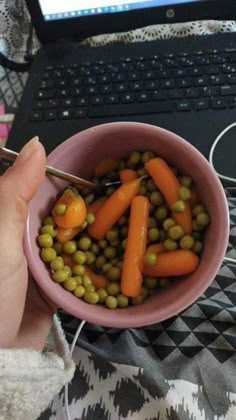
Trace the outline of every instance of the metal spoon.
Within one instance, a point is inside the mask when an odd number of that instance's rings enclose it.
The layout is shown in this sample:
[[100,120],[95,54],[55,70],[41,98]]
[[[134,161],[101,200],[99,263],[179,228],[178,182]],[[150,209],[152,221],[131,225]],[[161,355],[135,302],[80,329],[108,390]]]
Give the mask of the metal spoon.
[[[120,181],[109,182],[104,184],[98,184],[73,175],[60,170],[50,166],[46,166],[45,169],[46,173],[67,181],[72,183],[78,185],[91,189],[96,189],[107,188],[111,186],[118,185],[120,185]],[[2,157],[12,162],[14,162],[19,154],[19,153],[16,152],[11,150],[4,147],[0,147],[0,157]]]

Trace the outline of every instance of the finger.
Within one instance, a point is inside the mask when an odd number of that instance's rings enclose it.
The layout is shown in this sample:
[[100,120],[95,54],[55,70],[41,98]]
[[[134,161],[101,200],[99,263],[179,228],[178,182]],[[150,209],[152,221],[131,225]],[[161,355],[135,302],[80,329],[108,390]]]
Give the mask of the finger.
[[1,202],[0,211],[0,236],[1,240],[0,257],[0,294],[1,298],[0,313],[0,319],[5,321],[0,323],[0,337],[16,333],[20,325],[24,307],[27,287],[27,266],[22,244],[25,224],[27,216],[27,206],[28,202],[35,194],[44,178],[46,160],[44,148],[38,141],[38,139],[32,139],[21,151],[13,166],[6,171],[4,175],[0,177],[0,198]]

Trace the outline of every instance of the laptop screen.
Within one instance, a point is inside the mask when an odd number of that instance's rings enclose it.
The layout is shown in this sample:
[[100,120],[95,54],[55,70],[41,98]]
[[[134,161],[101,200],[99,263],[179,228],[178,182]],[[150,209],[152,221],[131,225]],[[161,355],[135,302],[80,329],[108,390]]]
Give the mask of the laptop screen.
[[45,21],[59,20],[72,18],[83,17],[91,15],[123,12],[138,9],[142,9],[161,6],[168,6],[189,3],[193,3],[205,1],[206,0],[125,0],[75,0],[54,0],[50,1],[46,0],[39,0],[40,7]]

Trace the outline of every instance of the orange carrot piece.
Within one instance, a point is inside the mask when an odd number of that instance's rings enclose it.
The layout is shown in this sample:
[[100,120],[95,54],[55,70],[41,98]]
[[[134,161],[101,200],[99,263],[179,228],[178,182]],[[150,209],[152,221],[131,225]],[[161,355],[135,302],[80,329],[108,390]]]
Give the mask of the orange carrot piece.
[[56,237],[57,241],[58,241],[63,244],[64,243],[71,240],[72,239],[79,233],[83,230],[81,227],[73,228],[69,228],[65,229],[57,227],[57,233]]
[[192,251],[188,250],[178,250],[174,251],[165,252],[159,255],[155,266],[151,267],[144,266],[143,271],[144,274],[151,277],[172,277],[184,275],[189,274],[193,272],[197,269],[199,262],[199,258]]
[[137,196],[132,201],[129,225],[127,244],[124,258],[121,282],[121,290],[124,295],[131,297],[136,297],[140,295],[143,278],[142,272],[143,258],[145,254],[147,237],[147,230],[149,210],[149,202],[147,198],[142,196]]
[[[55,205],[52,211],[53,218],[57,226],[61,228],[73,228],[81,226],[86,219],[87,211],[85,203],[82,197],[78,195],[73,191],[69,189],[66,189],[61,196]],[[67,207],[65,213],[62,215],[58,215],[55,210],[55,209],[58,204],[65,204]]]
[[118,168],[119,162],[116,160],[112,158],[107,158],[99,163],[95,169],[95,176],[98,178],[102,177],[108,173]]
[[120,180],[122,184],[132,181],[138,178],[137,172],[131,169],[124,169],[120,171]]
[[191,196],[189,200],[190,208],[193,209],[196,205],[200,203],[200,200],[197,192],[195,187],[193,187],[193,189],[191,191]]
[[107,197],[102,197],[100,198],[95,201],[90,205],[88,207],[88,213],[91,213],[96,214],[97,212],[103,205],[107,199]]
[[146,253],[156,253],[154,254],[158,255],[166,251],[166,249],[163,244],[164,243],[158,243],[156,244],[150,245],[147,249]]
[[88,277],[89,277],[92,282],[92,283],[96,289],[102,288],[106,288],[108,283],[108,279],[104,276],[96,273],[93,271],[87,266],[85,266],[85,272]]
[[91,236],[96,239],[101,239],[105,236],[107,232],[120,218],[130,205],[133,199],[138,193],[140,185],[140,180],[138,179],[122,185],[108,198],[100,209],[97,213],[95,222],[88,227],[88,231]]
[[[152,178],[155,184],[164,196],[167,202],[170,207],[176,202],[180,200],[179,195],[179,189],[181,185],[176,177],[173,172],[164,160],[160,158],[154,158],[149,161],[145,164],[145,168]],[[180,213],[174,213],[174,218],[177,224],[181,226],[186,234],[191,234],[192,230],[192,220],[190,207],[188,202],[185,202],[186,208],[184,212]]]

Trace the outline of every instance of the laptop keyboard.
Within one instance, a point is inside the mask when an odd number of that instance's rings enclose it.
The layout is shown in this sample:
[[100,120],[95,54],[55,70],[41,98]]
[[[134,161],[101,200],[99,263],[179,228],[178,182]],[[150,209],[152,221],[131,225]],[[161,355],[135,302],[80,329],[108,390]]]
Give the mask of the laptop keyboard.
[[33,109],[29,119],[35,121],[63,119],[64,120],[112,116],[158,113],[185,112],[197,110],[236,108],[236,49],[212,50],[197,50],[190,54],[186,52],[151,56],[123,57],[106,61],[101,60],[87,61],[80,64],[48,66],[44,69],[39,88],[34,98]]

